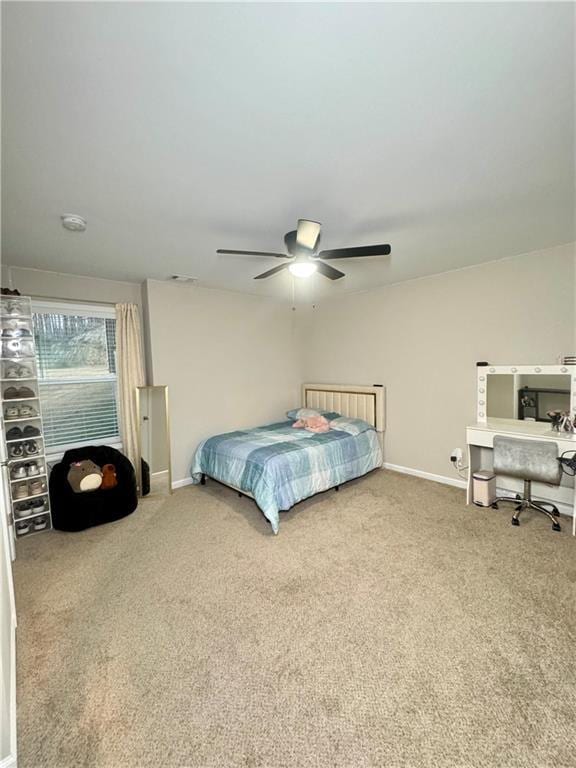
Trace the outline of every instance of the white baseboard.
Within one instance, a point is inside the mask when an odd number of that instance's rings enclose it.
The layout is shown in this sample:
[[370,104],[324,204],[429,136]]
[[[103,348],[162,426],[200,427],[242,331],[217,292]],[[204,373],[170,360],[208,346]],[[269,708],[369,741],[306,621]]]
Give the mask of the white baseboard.
[[[463,489],[467,489],[467,481],[462,479],[449,477],[435,474],[416,469],[388,463],[384,463],[382,468],[409,475]],[[574,513],[573,506],[563,501],[536,494],[533,499],[555,504],[562,515],[572,517]],[[509,488],[497,486],[497,495],[514,497],[517,491]]]
[[[438,475],[415,469],[387,463],[383,463],[383,468],[402,473],[419,477],[424,479],[449,485],[464,489],[466,488],[467,484],[465,480],[461,479]],[[177,481],[173,481],[172,488],[177,489],[192,484],[192,478],[188,477]]]
[[188,477],[183,479],[175,481],[172,482],[172,490],[184,487],[192,484],[193,482],[191,477]]
[[424,479],[464,489],[467,487],[467,482],[463,479],[439,475],[416,469],[393,464],[385,462],[382,468],[418,477]]

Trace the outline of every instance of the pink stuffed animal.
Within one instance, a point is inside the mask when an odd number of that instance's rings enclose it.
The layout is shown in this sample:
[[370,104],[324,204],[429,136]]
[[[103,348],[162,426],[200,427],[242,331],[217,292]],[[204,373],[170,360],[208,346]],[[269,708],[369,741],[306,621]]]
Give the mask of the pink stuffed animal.
[[293,428],[303,428],[310,432],[317,433],[323,433],[328,432],[330,428],[328,420],[323,416],[319,415],[297,420],[292,425]]

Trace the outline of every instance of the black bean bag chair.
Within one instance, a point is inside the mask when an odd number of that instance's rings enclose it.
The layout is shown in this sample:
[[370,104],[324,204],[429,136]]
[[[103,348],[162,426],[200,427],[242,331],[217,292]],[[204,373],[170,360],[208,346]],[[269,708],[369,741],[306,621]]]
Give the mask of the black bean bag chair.
[[[61,462],[55,465],[50,473],[49,488],[53,527],[60,530],[71,531],[78,531],[120,519],[132,513],[137,507],[138,501],[135,472],[131,463],[124,455],[114,448],[106,446],[88,446],[66,451]],[[71,464],[90,459],[101,468],[106,464],[114,464],[116,471],[117,485],[112,488],[75,492],[67,479]]]

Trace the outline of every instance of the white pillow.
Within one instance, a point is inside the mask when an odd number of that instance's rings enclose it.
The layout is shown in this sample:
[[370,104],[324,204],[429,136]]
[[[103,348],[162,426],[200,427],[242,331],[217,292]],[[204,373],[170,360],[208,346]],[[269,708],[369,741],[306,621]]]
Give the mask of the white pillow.
[[299,419],[303,419],[312,418],[316,416],[320,416],[322,414],[318,411],[313,409],[302,408],[298,409],[289,410],[286,414],[287,418],[294,421],[298,421]]
[[375,429],[369,423],[363,420],[359,419],[343,417],[339,417],[330,421],[330,428],[336,430],[344,431],[351,435],[356,436],[366,431]]

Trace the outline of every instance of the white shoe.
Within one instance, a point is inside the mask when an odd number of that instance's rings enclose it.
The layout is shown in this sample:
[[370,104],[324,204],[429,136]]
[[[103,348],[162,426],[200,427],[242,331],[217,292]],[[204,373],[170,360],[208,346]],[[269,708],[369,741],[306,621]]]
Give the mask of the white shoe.
[[31,528],[30,522],[26,521],[17,523],[16,527],[16,531],[18,536],[22,536],[30,532]]

